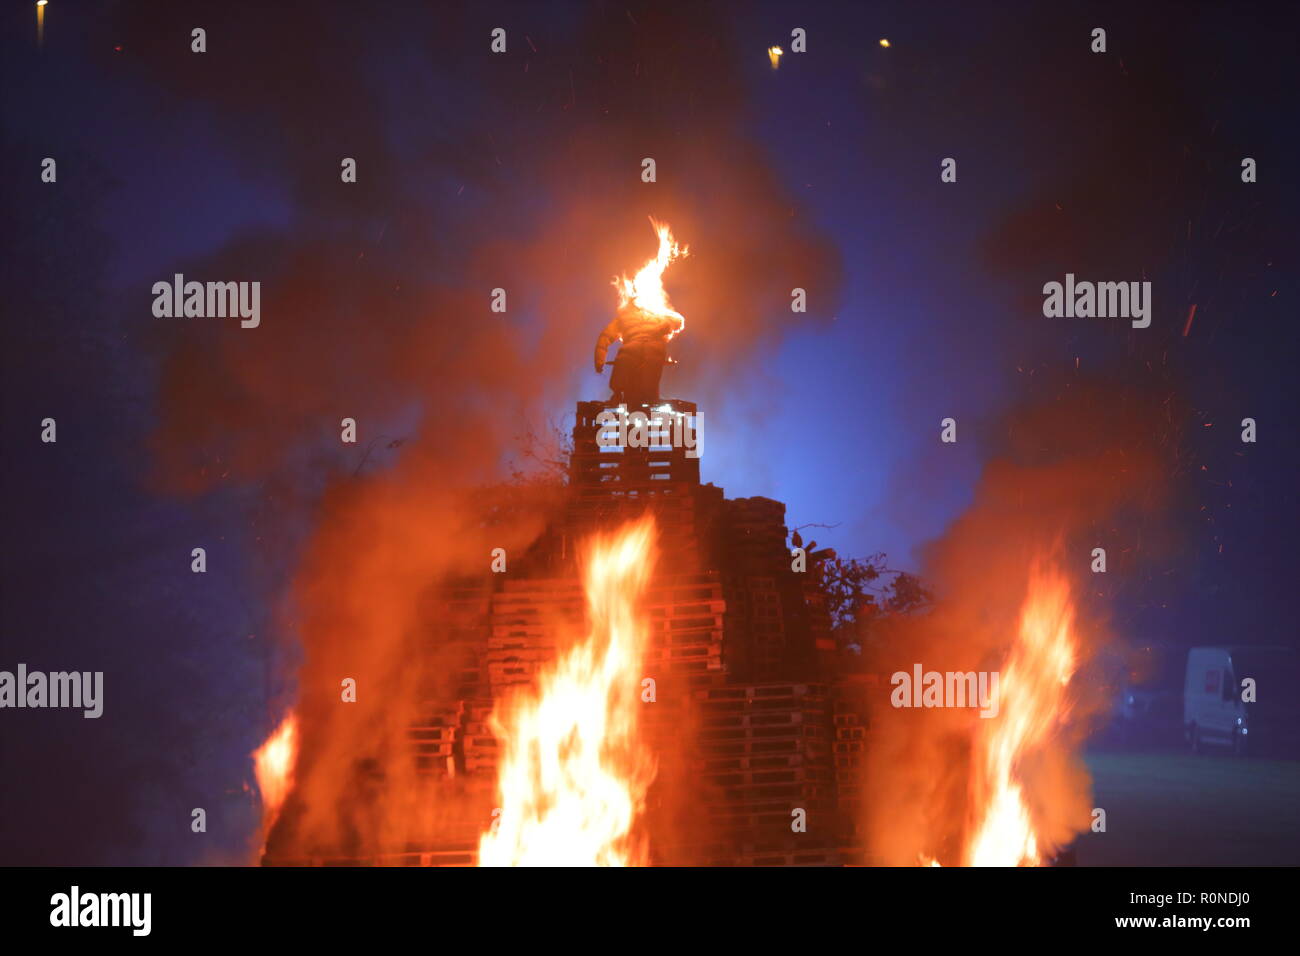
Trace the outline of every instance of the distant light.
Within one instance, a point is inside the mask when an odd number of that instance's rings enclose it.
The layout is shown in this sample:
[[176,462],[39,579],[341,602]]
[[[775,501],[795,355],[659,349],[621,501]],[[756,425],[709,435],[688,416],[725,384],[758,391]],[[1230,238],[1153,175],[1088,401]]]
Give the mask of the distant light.
[[879,45],[883,48],[889,48],[891,45],[890,41],[886,38],[881,38],[879,41]]
[[36,6],[42,7],[47,5],[48,0],[37,0]]
[[782,48],[778,46],[773,46],[768,48],[768,53],[770,62],[773,69],[779,68],[780,57],[784,54]]

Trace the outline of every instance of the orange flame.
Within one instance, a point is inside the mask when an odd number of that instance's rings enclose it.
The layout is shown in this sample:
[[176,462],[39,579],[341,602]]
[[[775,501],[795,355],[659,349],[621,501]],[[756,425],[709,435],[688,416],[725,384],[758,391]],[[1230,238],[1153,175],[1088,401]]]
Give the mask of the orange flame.
[[611,536],[596,536],[590,544],[583,573],[591,632],[539,677],[538,686],[499,704],[490,721],[504,748],[498,783],[501,811],[492,829],[481,834],[479,866],[646,865],[647,847],[633,835],[656,766],[639,741],[639,680],[649,630],[634,605],[646,586],[654,563],[654,521],[648,516],[626,525]]
[[624,276],[614,278],[614,284],[619,294],[619,309],[630,303],[646,313],[671,317],[679,322],[674,334],[684,328],[685,321],[683,316],[672,308],[662,283],[663,273],[674,260],[688,256],[688,247],[680,245],[674,240],[668,224],[659,222],[651,218],[650,222],[659,239],[658,254],[648,261],[631,280]]
[[1025,797],[1020,771],[1025,762],[1041,752],[1059,724],[1068,716],[1067,687],[1075,668],[1077,652],[1073,633],[1074,613],[1070,585],[1062,573],[1035,565],[1031,570],[1028,594],[1022,608],[1017,640],[1000,675],[999,715],[986,721],[977,738],[972,780],[972,793],[977,823],[966,849],[966,864],[976,866],[1040,865],[1042,850]]
[[296,714],[291,710],[283,719],[277,728],[253,754],[255,772],[263,808],[263,827],[265,832],[269,832],[293,784],[293,774],[297,756],[298,723]]

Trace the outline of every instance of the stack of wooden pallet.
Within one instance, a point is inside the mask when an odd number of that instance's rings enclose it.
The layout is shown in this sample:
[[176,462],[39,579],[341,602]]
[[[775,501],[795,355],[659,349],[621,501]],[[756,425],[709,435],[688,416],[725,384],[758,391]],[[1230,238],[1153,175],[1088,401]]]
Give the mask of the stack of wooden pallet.
[[360,856],[328,855],[297,858],[269,858],[263,861],[263,866],[335,867],[472,867],[477,865],[477,844],[463,843],[457,845],[403,852],[391,852]]
[[487,644],[492,587],[490,581],[449,585],[439,590],[435,599],[432,636],[436,646],[429,648],[443,670],[451,676],[455,697],[472,697],[487,693],[488,685],[484,656]]
[[[722,501],[722,490],[699,482],[699,462],[684,445],[668,443],[653,447],[602,447],[597,438],[603,427],[596,422],[601,413],[613,410],[606,402],[579,402],[576,411],[570,474],[571,499],[566,511],[565,524],[568,539],[577,543],[596,531],[609,532],[649,510],[655,514],[659,530],[658,542],[661,556],[676,572],[693,572],[709,567]],[[662,405],[674,415],[696,415],[695,404],[667,399]]]
[[501,746],[489,725],[488,719],[495,705],[492,699],[481,699],[463,701],[464,724],[462,738],[463,770],[470,776],[496,780]]
[[414,750],[417,773],[437,777],[456,775],[455,752],[461,729],[462,708],[459,702],[449,705],[429,700],[422,705],[421,714],[408,729],[408,736]]
[[[675,861],[729,865],[836,865],[847,861],[845,818],[856,815],[866,710],[859,699],[816,683],[768,682],[798,672],[813,680],[812,647],[834,648],[818,574],[792,572],[783,503],[759,497],[725,501],[722,489],[699,483],[699,459],[687,457],[683,447],[601,448],[597,420],[609,403],[584,401],[577,406],[568,505],[547,539],[551,555],[524,573],[549,575],[522,579],[517,572],[445,591],[438,606],[440,643],[465,653],[448,657],[462,698],[453,710],[432,711],[411,732],[422,770],[432,775],[452,769],[463,778],[441,784],[490,787],[496,782],[501,746],[487,719],[502,697],[530,684],[572,644],[589,636],[585,598],[571,548],[598,532],[609,533],[648,510],[657,518],[659,554],[653,579],[641,603],[650,632],[643,670],[657,685],[656,698],[641,709],[643,740],[655,755],[661,774],[648,799],[647,820],[656,834],[684,834]],[[424,865],[473,861],[473,848],[441,844],[381,862]],[[702,804],[706,823],[699,829],[673,826],[684,815],[696,815]],[[694,404],[671,401],[675,412],[696,413]]]
[[645,605],[650,627],[650,645],[645,657],[647,676],[679,675],[694,676],[719,674],[724,667],[723,624],[727,608],[718,572],[705,572],[700,574],[657,576],[646,596]]
[[650,432],[652,445],[633,448],[630,436],[626,444],[617,429],[601,423],[600,416],[606,413],[631,415],[637,413],[650,417],[658,415],[667,420],[682,416],[694,417],[697,413],[696,404],[677,400],[666,400],[655,408],[626,409],[620,414],[618,407],[605,402],[579,402],[576,409],[571,462],[571,483],[578,489],[628,490],[663,483],[699,484],[699,457],[676,434],[668,434],[657,427]]
[[[464,771],[472,775],[496,775],[499,744],[487,722],[494,703],[516,685],[533,683],[541,671],[555,662],[562,650],[587,637],[584,594],[576,578],[504,581],[491,603],[491,625],[486,660],[491,695],[462,701]],[[723,669],[723,623],[726,607],[717,573],[671,575],[656,580],[643,601],[649,628],[649,644],[645,657],[645,676],[661,681],[680,679],[686,684],[711,681]],[[653,712],[667,716],[667,708],[660,707]]]
[[727,539],[730,562],[729,570],[737,573],[769,575],[790,567],[790,556],[786,546],[785,507],[783,503],[763,497],[753,497],[726,500]]
[[[587,637],[584,594],[578,580],[566,578],[506,581],[492,600],[491,627],[486,662],[493,697],[498,696],[504,687],[529,682],[565,648]],[[647,676],[658,674],[691,674],[720,671],[723,666],[723,622],[726,609],[720,578],[716,572],[656,577],[643,602],[650,630],[646,660]]]
[[706,865],[719,866],[757,866],[822,867],[843,865],[845,853],[842,847],[827,844],[825,840],[797,834],[781,839],[717,847],[703,861]]
[[833,771],[830,760],[831,718],[826,686],[806,684],[755,684],[714,687],[696,692],[701,727],[696,740],[697,769],[710,791],[706,802],[716,830],[738,837],[791,833],[793,823],[801,820],[807,832],[828,835],[834,830]]
[[579,544],[593,534],[614,532],[622,524],[650,512],[656,517],[659,565],[678,573],[688,573],[711,568],[723,492],[716,487],[673,482],[646,489],[611,491],[576,489],[567,508],[565,518],[566,536],[568,540]]
[[877,674],[864,672],[855,674],[843,675],[836,685],[834,696],[834,735],[833,750],[839,806],[842,815],[851,832],[856,830],[863,811],[862,797],[866,772],[866,755],[871,727],[870,718],[870,701],[881,693],[887,694],[888,689]]
[[585,597],[580,582],[573,578],[505,580],[491,602],[491,631],[487,642],[486,665],[492,697],[499,697],[505,687],[532,682],[541,668],[555,660],[559,648],[567,645],[584,632]]
[[728,669],[734,680],[769,680],[779,673],[786,651],[786,629],[784,609],[776,577],[749,575],[741,576],[727,576],[725,590],[728,600],[728,614],[726,622],[726,642],[728,650]]
[[860,778],[864,770],[863,757],[866,729],[864,719],[844,702],[837,699],[834,718],[835,738],[833,746],[836,780],[840,810],[855,817],[860,810]]

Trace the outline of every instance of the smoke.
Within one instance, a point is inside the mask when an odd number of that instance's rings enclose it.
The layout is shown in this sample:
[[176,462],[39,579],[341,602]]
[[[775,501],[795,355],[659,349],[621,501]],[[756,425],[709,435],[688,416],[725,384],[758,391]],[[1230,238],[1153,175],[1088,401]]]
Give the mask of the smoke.
[[[1162,477],[1168,466],[1159,450],[1168,410],[1148,393],[1110,383],[1035,399],[1008,415],[997,449],[986,462],[971,507],[925,553],[922,574],[938,596],[934,610],[920,618],[893,619],[867,650],[870,670],[886,676],[921,665],[925,671],[961,672],[1005,669],[1035,567],[1058,569],[1070,583],[1075,614],[1073,636],[1080,653],[1060,721],[1046,745],[1030,753],[1017,768],[1044,849],[1062,846],[1089,823],[1088,776],[1078,750],[1106,705],[1103,651],[1115,640],[1108,612],[1116,592],[1140,567],[1134,552],[1142,550],[1144,562],[1173,547],[1173,541],[1151,534],[1139,541],[1116,519],[1127,514],[1158,515],[1165,502]],[[867,749],[866,779],[870,781],[866,828],[868,851],[888,865],[916,865],[921,854],[955,862],[970,837],[974,742],[986,722],[975,708],[892,708],[887,688],[872,696],[873,743]],[[1106,574],[1092,574],[1093,547],[1107,549]]]
[[[640,266],[656,249],[647,216],[665,219],[694,253],[670,271],[670,293],[689,323],[677,343],[687,371],[671,386],[692,395],[717,389],[755,347],[790,325],[790,288],[800,286],[832,299],[838,280],[837,254],[803,217],[746,128],[744,92],[721,29],[708,12],[600,11],[570,28],[507,16],[508,53],[489,52],[490,24],[465,13],[356,16],[311,5],[278,5],[247,30],[232,9],[217,4],[206,19],[212,69],[196,69],[173,35],[196,16],[142,10],[125,30],[131,51],[190,104],[207,104],[221,139],[244,167],[294,200],[286,227],[240,238],[200,261],[176,264],[190,278],[262,281],[263,327],[241,333],[215,323],[175,326],[160,338],[164,378],[156,446],[161,481],[187,492],[202,491],[218,480],[256,481],[309,455],[338,463],[336,425],[345,415],[358,419],[363,444],[395,420],[419,416],[517,415],[573,393],[576,371],[586,372],[596,334],[613,312],[612,276]],[[241,39],[236,82],[223,40],[230,33]],[[344,157],[357,160],[358,183],[339,182]],[[508,296],[505,314],[489,311],[493,288]],[[657,182],[641,181],[645,157],[656,162]],[[586,373],[579,387],[597,395],[605,386]],[[447,108],[451,89],[464,101],[456,112]]]
[[[1143,54],[1102,61],[1073,40],[1069,13],[1054,8],[1035,13],[1045,45],[1035,56],[1073,69],[1040,70],[1020,101],[1030,130],[1027,166],[1043,172],[985,234],[978,248],[989,275],[1006,281],[1007,317],[980,330],[999,341],[1001,361],[1018,394],[1007,414],[966,429],[987,449],[973,503],[925,553],[922,575],[939,595],[933,612],[920,619],[892,621],[869,652],[871,670],[886,678],[917,663],[936,671],[996,670],[1006,662],[1035,561],[1059,566],[1074,588],[1076,637],[1083,656],[1053,740],[1018,767],[1038,832],[1050,845],[1063,846],[1089,823],[1089,776],[1078,752],[1108,703],[1108,671],[1132,643],[1185,643],[1212,615],[1234,615],[1213,591],[1220,580],[1244,577],[1227,567],[1219,522],[1236,501],[1225,501],[1240,470],[1241,444],[1223,441],[1223,424],[1241,420],[1237,409],[1261,401],[1256,376],[1274,360],[1248,354],[1285,340],[1261,331],[1249,340],[1233,331],[1243,314],[1273,322],[1268,303],[1278,282],[1272,267],[1286,221],[1242,189],[1237,164],[1252,152],[1240,130],[1249,123],[1222,104],[1245,88],[1270,86],[1225,50],[1214,19],[1138,14],[1110,30]],[[915,866],[920,854],[958,861],[971,824],[972,743],[985,721],[965,709],[893,709],[887,687],[873,695],[875,733],[867,750],[868,847],[882,862]],[[1069,273],[1085,278],[1152,281],[1157,305],[1150,330],[1085,320],[1065,324],[1042,318],[1042,286]],[[952,456],[929,453],[906,487],[927,489],[949,472]],[[1092,548],[1106,549],[1107,573],[1091,573]],[[1080,124],[1080,116],[1105,117],[1105,122]],[[1078,84],[1077,74],[1092,69],[1089,83]],[[1198,581],[1198,565],[1215,568]]]
[[[746,128],[745,91],[716,13],[638,4],[538,22],[529,5],[490,12],[338,9],[314,4],[278,4],[259,13],[254,27],[234,8],[125,10],[121,37],[143,77],[171,90],[170,110],[203,111],[248,179],[289,199],[288,222],[231,240],[213,253],[173,266],[190,280],[261,281],[262,323],[255,331],[207,319],[151,327],[161,381],[153,446],[158,486],[188,496],[234,487],[252,498],[269,564],[290,568],[279,628],[301,644],[297,686],[302,752],[279,838],[289,850],[404,844],[454,812],[427,799],[414,776],[404,734],[430,693],[448,694],[450,664],[440,656],[428,605],[430,588],[442,579],[484,573],[493,547],[518,556],[539,533],[555,502],[542,488],[516,488],[508,520],[484,518],[501,502],[484,500],[480,489],[497,486],[521,435],[556,406],[606,392],[588,370],[594,338],[614,311],[613,276],[639,267],[656,248],[647,216],[667,221],[693,252],[667,276],[672,301],[687,316],[685,376],[669,388],[705,399],[757,347],[790,323],[790,288],[801,285],[833,298],[840,268],[833,249],[805,219]],[[197,58],[178,42],[198,22],[206,28],[209,53]],[[490,52],[490,31],[507,29],[507,53]],[[356,159],[357,183],[340,182],[342,159]],[[357,445],[341,443],[342,421],[356,420]],[[356,681],[356,703],[339,698],[346,677]],[[506,312],[489,310],[497,288],[506,292]],[[656,182],[641,180],[645,158],[655,160]]]

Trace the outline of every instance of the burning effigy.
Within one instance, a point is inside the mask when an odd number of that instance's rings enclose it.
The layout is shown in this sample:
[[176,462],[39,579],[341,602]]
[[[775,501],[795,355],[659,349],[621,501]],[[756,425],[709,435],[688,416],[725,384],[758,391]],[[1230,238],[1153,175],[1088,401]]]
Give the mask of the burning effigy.
[[631,278],[622,276],[613,280],[619,294],[619,306],[615,316],[600,334],[595,348],[594,363],[597,374],[604,370],[608,348],[615,342],[622,342],[610,381],[613,399],[619,404],[630,406],[653,405],[659,401],[660,375],[668,362],[667,343],[685,328],[685,317],[671,307],[663,285],[663,273],[673,261],[688,254],[688,248],[674,241],[669,225],[652,221],[659,243],[657,255],[650,260]]

